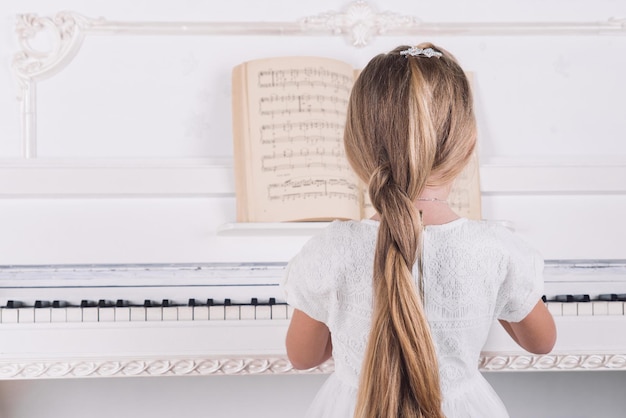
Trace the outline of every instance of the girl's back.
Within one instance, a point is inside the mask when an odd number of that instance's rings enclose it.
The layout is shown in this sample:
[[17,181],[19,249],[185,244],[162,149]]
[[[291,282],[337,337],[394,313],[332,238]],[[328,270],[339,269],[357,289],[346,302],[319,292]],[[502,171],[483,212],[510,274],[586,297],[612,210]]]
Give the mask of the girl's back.
[[[424,234],[424,305],[437,353],[443,398],[443,409],[447,417],[507,417],[506,411],[495,393],[477,370],[480,351],[495,319],[519,321],[531,310],[542,293],[541,260],[537,254],[507,230],[497,225],[462,218],[446,224],[426,226]],[[310,416],[339,417],[352,416],[372,316],[372,268],[379,222],[367,220],[363,221],[334,222],[321,234],[311,240],[290,264],[285,287],[289,301],[311,317],[327,324],[332,336],[335,372],[320,392],[310,411]],[[418,270],[415,266],[413,273],[417,285]]]

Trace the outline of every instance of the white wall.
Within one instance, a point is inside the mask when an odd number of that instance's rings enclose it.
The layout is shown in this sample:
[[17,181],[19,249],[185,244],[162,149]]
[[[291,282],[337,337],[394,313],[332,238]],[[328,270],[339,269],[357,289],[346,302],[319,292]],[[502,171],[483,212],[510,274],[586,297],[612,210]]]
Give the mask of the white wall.
[[[0,236],[0,264],[195,262],[246,259],[288,259],[305,238],[260,237],[237,238],[217,236],[218,226],[234,221],[234,195],[123,193],[122,179],[106,194],[22,194],[11,185],[10,173],[18,173],[21,182],[27,173],[51,167],[70,169],[67,184],[86,186],[71,175],[77,164],[91,181],[90,171],[132,166],[134,162],[171,167],[173,159],[202,163],[231,158],[230,95],[230,68],[245,60],[276,55],[324,55],[343,59],[359,67],[375,54],[399,44],[431,40],[453,52],[467,70],[473,71],[480,131],[480,158],[483,165],[574,166],[623,167],[626,163],[624,103],[626,60],[626,36],[479,36],[377,37],[365,48],[354,48],[342,37],[89,36],[75,59],[59,73],[38,83],[37,132],[39,161],[22,161],[20,114],[10,62],[19,49],[14,30],[16,13],[30,13],[52,16],[65,9],[89,16],[124,21],[292,21],[329,10],[342,10],[347,1],[296,2],[239,0],[224,2],[158,0],[154,1],[2,0],[0,7],[0,177]],[[319,376],[164,378],[0,382],[0,401],[2,417],[67,416],[109,416],[113,406],[120,416],[172,416],[184,411],[207,416],[299,416],[324,378]],[[513,220],[520,232],[549,258],[626,258],[623,242],[626,180],[613,179],[616,191],[581,190],[547,197],[541,193],[486,193],[483,200],[485,218]],[[622,417],[624,373],[563,373],[559,374],[494,374],[488,376],[509,406],[514,417]],[[535,21],[604,22],[611,17],[626,17],[626,2],[614,0],[575,0],[508,2],[490,0],[401,1],[371,2],[378,10],[416,16],[427,22]],[[34,43],[45,50],[50,40],[40,35]],[[568,234],[583,223],[579,238],[570,239]]]

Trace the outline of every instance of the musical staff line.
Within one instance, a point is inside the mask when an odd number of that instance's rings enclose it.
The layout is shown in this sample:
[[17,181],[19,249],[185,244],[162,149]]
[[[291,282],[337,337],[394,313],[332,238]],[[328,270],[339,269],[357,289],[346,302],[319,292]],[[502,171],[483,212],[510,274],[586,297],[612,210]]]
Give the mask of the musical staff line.
[[302,69],[274,70],[261,71],[258,75],[258,86],[262,88],[268,88],[309,87],[313,88],[317,87],[330,88],[337,92],[342,91],[349,94],[351,87],[352,79],[344,74],[339,73],[321,68],[306,67]]
[[291,179],[281,183],[275,183],[269,184],[267,188],[268,196],[269,200],[300,200],[321,198],[342,199],[357,201],[359,196],[358,185],[350,182],[344,179],[337,179],[333,178],[329,179],[307,177],[295,180]]

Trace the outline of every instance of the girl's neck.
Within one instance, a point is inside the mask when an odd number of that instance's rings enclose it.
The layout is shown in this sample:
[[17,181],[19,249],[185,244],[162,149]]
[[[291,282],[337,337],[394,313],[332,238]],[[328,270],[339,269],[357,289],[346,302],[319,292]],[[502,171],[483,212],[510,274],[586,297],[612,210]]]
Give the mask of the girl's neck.
[[[418,211],[422,211],[422,218],[424,225],[439,225],[448,223],[460,218],[459,215],[452,210],[449,205],[448,199],[451,188],[451,184],[434,187],[426,187],[420,196],[414,201],[414,205]],[[376,220],[380,220],[379,214],[375,214],[371,219]]]
[[422,211],[422,218],[424,225],[438,225],[452,222],[460,217],[450,208],[448,200],[451,188],[451,184],[434,187],[426,187],[420,196],[414,201],[414,205],[418,211]]

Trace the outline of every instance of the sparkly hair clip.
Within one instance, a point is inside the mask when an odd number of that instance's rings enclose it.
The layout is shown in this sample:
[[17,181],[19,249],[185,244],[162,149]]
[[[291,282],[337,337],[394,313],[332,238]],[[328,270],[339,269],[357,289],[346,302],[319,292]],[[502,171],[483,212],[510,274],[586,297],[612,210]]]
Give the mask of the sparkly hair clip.
[[399,55],[405,55],[408,59],[408,56],[424,56],[428,58],[435,57],[441,57],[442,53],[435,50],[431,48],[422,49],[418,47],[411,47],[406,50],[401,51]]

